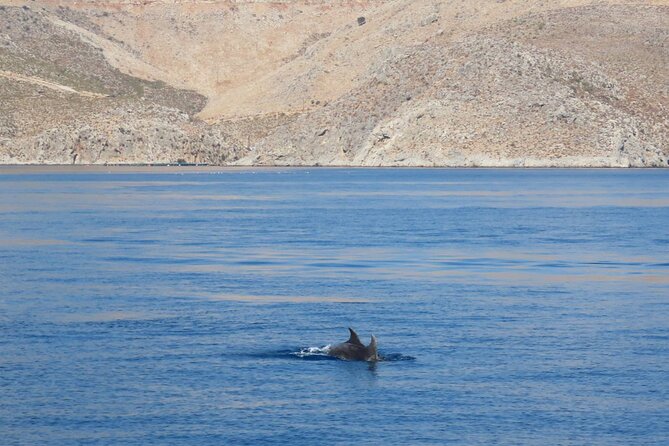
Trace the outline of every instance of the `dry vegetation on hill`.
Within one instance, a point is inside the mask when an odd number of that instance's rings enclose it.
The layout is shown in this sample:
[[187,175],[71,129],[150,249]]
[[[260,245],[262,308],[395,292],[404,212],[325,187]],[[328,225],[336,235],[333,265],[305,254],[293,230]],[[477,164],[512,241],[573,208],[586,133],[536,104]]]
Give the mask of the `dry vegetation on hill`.
[[248,1],[150,0],[27,1],[0,0],[0,163],[95,163],[190,162],[283,165],[525,166],[668,166],[669,146],[669,1],[503,0]]

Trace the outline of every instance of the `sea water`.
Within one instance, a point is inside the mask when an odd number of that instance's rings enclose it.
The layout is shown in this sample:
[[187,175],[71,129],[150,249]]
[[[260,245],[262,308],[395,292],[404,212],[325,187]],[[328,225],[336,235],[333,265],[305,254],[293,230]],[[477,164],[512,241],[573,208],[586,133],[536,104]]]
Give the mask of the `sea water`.
[[[527,445],[669,445],[669,170],[530,170],[111,168],[0,168],[0,442],[4,445],[251,445],[380,444]],[[327,346],[348,339],[348,326],[356,329],[365,343],[375,334],[383,360],[375,364],[336,360],[326,356]]]

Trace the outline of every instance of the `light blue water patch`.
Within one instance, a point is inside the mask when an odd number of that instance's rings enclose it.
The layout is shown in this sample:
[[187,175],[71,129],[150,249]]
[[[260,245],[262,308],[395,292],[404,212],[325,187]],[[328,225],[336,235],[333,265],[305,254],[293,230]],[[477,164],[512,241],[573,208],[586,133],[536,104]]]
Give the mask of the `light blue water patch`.
[[[0,430],[3,444],[186,445],[257,444],[669,445],[669,170],[174,169],[40,170],[0,168]],[[383,361],[373,364],[342,361],[327,357],[327,346],[347,339],[349,326],[356,328],[365,343],[375,334]]]

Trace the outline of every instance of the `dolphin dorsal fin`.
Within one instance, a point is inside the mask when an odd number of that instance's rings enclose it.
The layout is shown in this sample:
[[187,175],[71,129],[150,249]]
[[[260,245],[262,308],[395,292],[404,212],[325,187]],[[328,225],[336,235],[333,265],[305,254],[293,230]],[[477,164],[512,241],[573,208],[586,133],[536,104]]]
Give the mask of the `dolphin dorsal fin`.
[[371,339],[368,348],[373,349],[371,348],[376,349],[377,347],[377,340],[375,336],[373,335],[371,335]]
[[367,359],[369,361],[378,361],[379,359],[378,351],[377,346],[377,341],[376,337],[372,334],[370,343],[368,347],[366,347],[368,356]]
[[357,334],[353,329],[349,327],[350,335],[350,336],[347,342],[348,343],[361,346],[364,346],[360,340]]

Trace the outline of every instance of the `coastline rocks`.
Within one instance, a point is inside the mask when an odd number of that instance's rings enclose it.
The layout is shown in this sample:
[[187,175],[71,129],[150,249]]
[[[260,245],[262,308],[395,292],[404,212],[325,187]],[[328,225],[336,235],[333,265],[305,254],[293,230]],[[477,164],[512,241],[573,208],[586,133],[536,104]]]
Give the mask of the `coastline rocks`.
[[224,164],[237,159],[245,153],[245,149],[235,140],[219,128],[192,121],[185,115],[176,110],[164,109],[157,111],[154,107],[149,116],[143,111],[127,108],[96,116],[87,122],[76,122],[43,131],[36,135],[0,140],[0,152],[3,164],[120,164],[175,163],[180,160],[193,163]]

